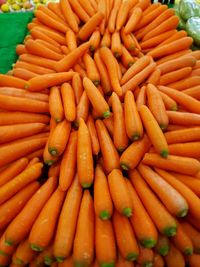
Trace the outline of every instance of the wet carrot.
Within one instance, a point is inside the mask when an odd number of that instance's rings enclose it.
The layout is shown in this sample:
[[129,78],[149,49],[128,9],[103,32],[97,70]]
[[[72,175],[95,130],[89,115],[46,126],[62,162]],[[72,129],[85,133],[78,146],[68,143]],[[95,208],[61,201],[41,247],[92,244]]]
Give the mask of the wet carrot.
[[22,79],[15,77],[3,74],[0,74],[0,86],[9,87],[24,88],[24,87],[26,83],[26,81]]
[[64,201],[63,205],[58,222],[55,238],[54,245],[54,254],[58,262],[62,262],[65,259],[70,256],[70,254],[73,244],[76,228],[76,224],[78,217],[79,210],[81,202],[82,194],[82,189],[79,183],[78,178],[77,176],[76,176],[68,191]]
[[71,132],[70,137],[69,135],[69,140],[65,149],[61,162],[59,176],[59,187],[62,189],[60,190],[66,191],[69,187],[72,182],[73,179],[75,174],[76,159],[77,147],[77,132]]

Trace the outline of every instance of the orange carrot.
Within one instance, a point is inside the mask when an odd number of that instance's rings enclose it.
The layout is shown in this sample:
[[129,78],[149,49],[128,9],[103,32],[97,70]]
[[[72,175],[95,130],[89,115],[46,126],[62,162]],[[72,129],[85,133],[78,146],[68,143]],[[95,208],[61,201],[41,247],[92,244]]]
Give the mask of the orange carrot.
[[181,143],[193,141],[197,141],[200,140],[199,135],[200,137],[200,127],[190,127],[192,128],[188,128],[179,130],[172,131],[165,133],[165,136],[168,144]]
[[27,53],[27,51],[25,47],[26,46],[22,44],[18,44],[16,47],[16,51],[17,55],[21,55],[22,54]]
[[[180,51],[179,51],[168,55],[161,58],[156,61],[157,65],[163,64],[164,63],[168,61],[176,59],[180,57],[188,55],[187,56],[191,53],[191,50],[189,49],[185,49]],[[159,45],[158,48],[160,47]]]
[[[29,232],[35,220],[48,199],[54,190],[56,185],[56,178],[51,177],[46,181],[42,187],[38,189],[31,199],[30,199],[22,210],[15,218],[10,224],[8,228],[6,229],[5,236],[6,243],[10,245],[17,244],[25,238]],[[31,214],[30,210],[32,210]]]
[[61,165],[59,161],[57,162],[50,167],[48,171],[48,177],[58,177],[60,172],[60,165]]
[[170,244],[170,248],[169,253],[165,256],[165,260],[167,264],[168,267],[172,267],[176,265],[176,266],[180,267],[184,267],[185,265],[185,261],[183,256],[179,249],[177,249],[171,242]]
[[137,40],[133,39],[133,35],[129,34],[125,34],[124,30],[124,26],[121,30],[121,36],[122,42],[126,48],[127,49],[133,53],[134,51],[135,53],[136,45],[137,47],[136,41]]
[[198,254],[195,254],[191,255],[188,257],[189,265],[192,267],[198,267],[198,266],[200,259],[200,255]]
[[93,16],[94,15],[96,10],[93,6],[91,2],[90,4],[90,1],[86,0],[79,0],[79,2],[82,7],[87,13],[89,16]]
[[138,24],[139,23],[140,23],[142,15],[142,9],[139,7],[135,7],[133,10],[133,11],[126,24],[124,30],[125,34],[128,34],[134,31]]
[[54,254],[58,262],[62,262],[65,258],[69,257],[72,248],[74,236],[75,236],[76,224],[82,197],[82,189],[79,183],[78,178],[77,176],[76,176],[71,186],[70,186],[65,199],[60,215],[56,232],[54,244]]
[[136,98],[136,104],[138,111],[142,105],[146,105],[146,86],[142,86],[141,89],[140,89],[138,94]]
[[90,134],[87,126],[82,118],[80,118],[79,123],[78,135],[77,152],[77,164],[78,174],[79,180],[83,188],[87,188],[91,186],[93,182],[94,176],[93,162],[92,153],[92,148]]
[[69,121],[74,121],[76,117],[76,110],[75,97],[74,92],[72,86],[68,83],[63,83],[60,90],[61,90],[61,94],[62,98],[63,106],[66,120]]
[[2,186],[11,180],[16,176],[22,172],[26,167],[28,165],[28,161],[27,158],[23,157],[25,158],[21,158],[15,161],[5,169],[6,170],[1,171],[0,176],[0,187]]
[[[24,54],[19,57],[19,60],[23,62],[23,65],[21,64],[22,67],[25,66],[27,70],[28,66],[32,66],[33,67],[32,71],[31,69],[28,71],[31,71],[35,73],[41,74],[45,74],[44,71],[48,72],[49,74],[49,69],[54,70],[54,66],[55,62],[56,61],[52,60],[37,56],[29,54]],[[42,69],[40,68],[38,68],[36,69],[35,65],[43,67]],[[31,65],[24,65],[25,61],[27,63],[31,63]],[[19,65],[18,61],[16,64]],[[38,73],[39,71],[40,70],[40,73]],[[42,71],[44,72],[41,73],[41,71]]]
[[137,261],[137,262],[143,266],[147,266],[153,264],[153,260],[154,254],[152,250],[153,249],[147,248],[145,248],[141,246],[139,246],[139,255]]
[[0,229],[1,229],[8,225],[9,221],[10,223],[22,209],[26,203],[39,187],[39,183],[37,182],[33,182],[31,183],[21,190],[11,198],[3,204],[0,207],[0,216],[1,214],[0,221]]
[[39,6],[37,10],[41,10],[43,12],[47,15],[56,20],[57,21],[58,21],[63,24],[66,25],[66,23],[63,16],[62,18],[59,16],[49,8],[46,6],[42,5],[40,6]]
[[183,30],[179,30],[181,31],[177,31],[170,37],[169,37],[161,42],[158,46],[162,46],[163,45],[171,42],[182,38],[182,37],[186,37],[187,36],[187,32]]
[[164,135],[153,115],[149,109],[147,108],[149,107],[142,105],[139,110],[141,118],[150,140],[154,146],[157,152],[163,157],[167,157],[168,155],[168,146]]
[[31,35],[34,39],[40,39],[48,42],[53,45],[56,45],[54,46],[59,47],[60,45],[57,41],[52,38],[40,30],[40,28],[36,26],[37,27],[35,27],[30,31]]
[[[3,231],[2,235],[1,233],[0,244],[0,255],[6,257],[11,257],[11,256],[14,252],[16,248],[16,246],[8,246],[5,241],[5,231]],[[0,263],[2,259],[3,260],[1,257],[0,259]]]
[[29,70],[21,68],[13,68],[12,72],[13,76],[26,80],[28,80],[36,76],[37,76],[37,74]]
[[116,210],[113,216],[113,223],[116,239],[119,250],[122,257],[129,261],[134,261],[138,258],[139,250],[135,236],[133,230],[129,221],[127,217],[120,215]]
[[[60,49],[60,45],[59,47],[54,45],[54,44],[49,43],[49,41],[47,41],[40,39],[36,39],[34,40],[37,46],[37,44],[40,44],[53,51],[58,54],[61,54],[62,56],[62,57],[59,58],[63,58],[62,52],[61,47]],[[58,57],[60,56],[57,56],[55,53],[56,57]]]
[[[123,215],[129,217],[131,217],[132,213],[132,203],[128,188],[125,178],[123,176],[121,171],[117,169],[114,169],[108,176],[108,180],[110,192],[115,207],[118,212]],[[117,178],[117,182],[116,184],[116,180]]]
[[79,74],[77,73],[76,72],[73,76],[72,81],[72,86],[74,90],[74,92],[76,103],[77,104],[79,103],[81,96],[83,92],[83,88],[81,79]]
[[138,140],[138,139],[142,138],[143,134],[143,128],[141,120],[138,112],[137,109],[133,93],[131,91],[127,91],[125,95],[124,102],[124,114],[125,124],[126,130],[128,137],[134,141]]
[[61,11],[60,5],[58,3],[50,2],[49,2],[47,6],[48,8],[49,9],[53,12],[59,17],[63,20],[65,20],[63,15]]
[[186,89],[199,85],[200,81],[199,76],[193,76],[189,77],[173,83],[170,83],[169,86],[170,87],[177,90],[182,90]]
[[110,15],[108,22],[108,28],[110,33],[113,33],[115,30],[116,21],[118,12],[120,7],[122,3],[122,0],[117,0],[113,2],[115,3],[114,4],[112,9]]
[[170,154],[180,156],[191,157],[195,158],[199,158],[200,156],[200,142],[190,142],[186,143],[181,143],[173,144],[169,145],[169,150]]
[[29,242],[32,249],[32,250],[37,251],[41,251],[50,244],[50,242],[54,234],[56,223],[58,219],[61,207],[65,196],[65,192],[61,191],[62,190],[57,189],[48,200],[35,221],[30,232],[29,238]]
[[159,234],[158,236],[158,240],[155,247],[155,251],[160,255],[162,256],[166,256],[168,254],[170,247],[170,243],[169,238],[163,235]]
[[72,79],[74,72],[70,71],[68,72],[64,72],[51,74],[41,75],[33,78],[28,81],[24,88],[25,88],[31,91],[42,91],[42,90],[50,87],[59,85]]
[[64,112],[61,98],[59,88],[55,86],[50,89],[49,103],[49,107],[51,116],[55,119],[56,122],[59,122],[63,120],[64,116]]
[[192,68],[190,67],[184,67],[186,68],[182,68],[175,71],[170,72],[165,74],[160,77],[160,81],[159,84],[162,85],[167,85],[174,82],[178,81],[188,76],[192,73]]
[[153,221],[157,227],[160,233],[162,233],[167,236],[175,236],[177,227],[175,219],[172,216],[154,194],[140,175],[136,170],[132,170],[130,173],[129,178],[130,176],[131,181],[135,188],[144,206],[151,217]]
[[160,94],[164,103],[166,110],[170,110],[175,111],[178,109],[177,103],[170,97],[166,94],[160,91]]
[[90,18],[90,17],[83,7],[80,4],[78,0],[72,1],[74,0],[69,0],[69,2],[71,6],[78,18],[81,18],[79,19],[86,23]]
[[188,236],[191,240],[193,244],[194,248],[194,252],[197,253],[199,253],[200,247],[200,237],[199,233],[192,225],[187,222],[182,222],[181,225],[183,229]]
[[[17,61],[15,64],[14,68],[20,68],[31,71],[35,73],[40,75],[54,73],[55,71],[51,69],[49,69],[45,67],[40,66],[27,62],[21,61]],[[24,55],[26,55],[25,53]],[[25,88],[24,86],[23,88]]]
[[89,40],[90,44],[90,51],[93,52],[96,50],[97,50],[98,47],[100,43],[101,37],[100,32],[99,30],[95,30],[92,34]]
[[86,92],[84,91],[81,96],[80,100],[77,106],[77,115],[75,125],[76,126],[78,127],[80,118],[81,118],[85,121],[86,121],[88,116],[90,103],[88,98]]
[[66,191],[69,187],[74,177],[75,173],[76,160],[77,144],[77,132],[71,132],[65,151],[62,158],[61,163],[59,175],[59,187],[62,189],[60,190]]
[[102,168],[100,165],[97,165],[95,170],[94,195],[94,206],[96,215],[102,219],[102,220],[106,220],[110,218],[112,216],[113,208],[112,200],[110,194],[107,180]]
[[[116,258],[116,249],[114,233],[113,227],[111,222],[107,220],[108,221],[102,221],[100,218],[96,217],[95,224],[95,242],[96,254],[97,260],[102,267],[105,264],[107,264],[107,266],[114,266],[114,265]],[[105,245],[106,243],[109,247],[109,250],[105,250],[104,244]]]
[[50,38],[54,40],[57,43],[61,45],[65,45],[66,43],[66,41],[64,35],[55,30],[54,30],[51,28],[39,25],[40,26],[38,26],[33,29],[36,29],[40,31],[46,35]]
[[62,59],[60,61],[56,62],[54,67],[57,72],[66,71],[67,71],[72,67],[73,67],[79,58],[88,50],[90,46],[90,42],[86,42],[84,43],[72,51]]
[[57,156],[61,155],[64,151],[68,141],[71,129],[71,124],[65,120],[61,121],[63,122],[58,123],[56,127],[53,131],[52,135],[48,143],[48,147],[49,153],[53,155],[53,156]]
[[167,114],[169,119],[169,123],[174,124],[190,126],[200,125],[200,114],[191,113],[187,112],[167,111]]
[[10,75],[0,74],[0,86],[9,87],[24,88],[24,87],[26,83],[26,81],[22,79],[16,77],[8,76]]
[[[118,251],[118,257],[117,261],[115,265],[117,267],[134,267],[134,265],[133,261],[129,261],[122,257]],[[94,267],[96,267],[95,265]]]
[[100,145],[101,151],[103,157],[104,165],[106,172],[110,172],[114,169],[119,168],[119,156],[117,151],[103,122],[99,120],[96,120],[95,126],[96,126],[98,137]]
[[120,37],[120,33],[116,31],[112,34],[111,41],[111,50],[116,58],[120,57],[122,53],[122,47]]
[[158,84],[160,80],[160,76],[161,74],[160,70],[156,68],[154,72],[152,72],[152,73],[149,77],[147,81],[147,83],[152,83],[150,84],[157,85]]
[[[187,215],[188,209],[188,205],[186,201],[181,194],[177,191],[161,177],[157,174],[149,167],[143,164],[140,164],[138,168],[138,169],[140,173],[144,179],[155,193],[160,199],[168,210],[169,210],[172,215],[179,217],[183,217]],[[176,198],[176,202],[174,202],[175,197]]]
[[126,72],[126,68],[128,68],[132,66],[135,62],[135,60],[123,44],[122,47],[122,51],[121,60],[123,65],[121,65],[125,67],[124,73]]
[[106,47],[102,47],[101,49],[100,47],[100,55],[103,61],[106,66],[110,79],[110,81],[114,91],[115,91],[118,96],[121,96],[122,94],[122,89],[119,82],[118,73],[116,62],[114,57],[110,49]]
[[88,266],[92,264],[94,255],[94,212],[93,201],[88,190],[84,190],[83,196],[80,208],[77,224],[76,233],[74,241],[73,252],[73,258],[75,265]]
[[153,264],[154,267],[164,267],[164,261],[162,257],[158,254],[154,253]]
[[100,76],[96,66],[95,62],[90,55],[86,53],[83,57],[83,61],[85,65],[88,78],[93,82],[95,86],[98,86],[100,83]]
[[31,249],[29,244],[29,240],[27,239],[26,239],[21,242],[20,243],[17,248],[12,258],[14,263],[16,264],[23,265],[29,264],[34,258],[36,256],[36,252]]
[[101,40],[100,46],[103,47],[105,46],[106,47],[110,48],[111,44],[111,35],[109,31],[107,30],[109,29],[106,29],[104,34]]
[[92,146],[93,155],[96,155],[97,156],[100,150],[99,139],[98,141],[97,133],[94,120],[92,116],[93,115],[89,115],[87,121],[87,126],[90,133],[90,135]]
[[126,180],[130,194],[132,200],[133,210],[133,214],[130,219],[132,225],[137,238],[142,246],[149,248],[150,248],[154,247],[157,241],[158,236],[157,231],[150,217],[146,211],[134,188],[130,182],[129,180]]

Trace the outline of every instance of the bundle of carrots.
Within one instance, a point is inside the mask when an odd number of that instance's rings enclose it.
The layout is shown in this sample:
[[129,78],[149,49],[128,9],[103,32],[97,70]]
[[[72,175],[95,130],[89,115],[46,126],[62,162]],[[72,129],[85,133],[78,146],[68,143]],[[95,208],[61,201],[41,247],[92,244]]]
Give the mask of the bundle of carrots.
[[[125,266],[184,267],[186,263],[192,267],[199,267],[200,261],[200,82],[200,51],[191,51],[192,38],[188,37],[186,31],[176,31],[178,19],[174,11],[159,3],[151,4],[149,0],[60,0],[60,2],[39,7],[32,22],[27,26],[31,33],[25,39],[24,44],[17,46],[18,60],[8,75],[0,75],[0,236],[0,266],[65,266],[69,267],[76,266],[127,267]],[[37,180],[41,175],[42,161],[49,166],[48,179],[39,184]]]

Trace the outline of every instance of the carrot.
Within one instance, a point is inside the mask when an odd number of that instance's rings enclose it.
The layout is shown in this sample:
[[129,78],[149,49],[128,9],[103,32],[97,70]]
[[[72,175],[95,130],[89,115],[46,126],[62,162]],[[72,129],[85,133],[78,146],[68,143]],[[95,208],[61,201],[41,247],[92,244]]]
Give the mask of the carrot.
[[142,105],[146,105],[146,86],[142,86],[140,90],[139,91],[138,95],[136,97],[136,104],[138,111]]
[[77,106],[79,102],[82,94],[83,92],[83,88],[81,79],[79,74],[77,73],[76,72],[73,76],[72,81],[72,85],[74,92],[76,102]]
[[200,125],[200,118],[199,114],[192,113],[186,112],[181,112],[167,111],[167,114],[169,119],[169,123],[173,124],[184,125],[189,126],[187,127],[192,126],[194,127],[196,124],[196,126]]
[[59,3],[49,2],[47,5],[48,9],[49,9],[59,17],[63,20],[65,20],[65,19],[61,11],[61,9]]
[[19,174],[12,180],[3,185],[0,189],[0,197],[1,195],[0,204],[2,204],[3,203],[11,197],[16,193],[26,186],[26,185],[35,180],[38,179],[41,174],[41,170],[43,166],[43,164],[41,163],[37,163],[25,170]]
[[[17,244],[25,238],[29,232],[35,220],[46,202],[47,201],[54,190],[56,185],[56,178],[51,177],[46,181],[42,187],[37,190],[37,191],[27,203],[20,213],[16,216],[14,220],[10,223],[9,227],[6,229],[5,236],[6,243],[11,246],[14,244]],[[32,210],[31,214],[30,210]]]
[[103,157],[104,165],[106,172],[110,172],[114,169],[119,168],[119,156],[117,151],[115,147],[103,122],[97,119],[95,124],[97,132],[100,145],[101,151]]
[[86,92],[84,91],[81,96],[80,100],[77,106],[77,115],[75,125],[76,126],[78,127],[80,118],[81,118],[85,121],[86,121],[88,116],[90,103],[88,98]]
[[143,11],[147,9],[150,5],[151,4],[149,0],[140,0],[136,5],[136,7],[140,7]]
[[10,258],[8,256],[0,255],[0,262],[2,266],[7,266],[10,265],[8,266],[12,265],[10,263]]
[[121,43],[120,36],[119,32],[115,31],[116,32],[112,33],[111,40],[111,50],[116,58],[119,58],[121,56],[122,52],[122,47]]
[[100,32],[99,30],[95,30],[92,34],[89,40],[90,44],[90,51],[93,52],[96,50],[97,50],[98,47],[100,43],[101,37]]
[[128,34],[134,31],[136,28],[138,24],[139,23],[140,23],[142,16],[142,9],[139,7],[135,7],[133,10],[133,11],[126,24],[124,30],[125,34]]
[[200,127],[190,127],[192,128],[188,128],[179,130],[172,131],[165,133],[165,136],[168,144],[181,143],[194,141],[198,141],[200,138],[199,139],[200,133]]
[[69,51],[71,51],[75,49],[76,47],[77,49],[77,45],[75,33],[70,29],[68,29],[66,33],[66,42],[67,46],[69,49]]
[[198,267],[199,262],[200,258],[200,255],[198,254],[195,254],[191,255],[188,257],[189,265],[192,267]]
[[[133,261],[129,261],[125,259],[121,256],[119,252],[118,253],[118,257],[117,261],[115,265],[117,267],[133,267],[134,265]],[[95,265],[94,267],[96,267]]]
[[22,44],[18,44],[16,47],[16,51],[17,55],[21,55],[22,54],[27,53],[27,51],[25,47],[26,46]]
[[59,161],[57,162],[50,167],[48,171],[48,177],[55,177],[53,176],[58,177],[59,176],[60,170],[60,165],[61,165]]
[[49,153],[53,155],[53,156],[57,156],[61,155],[64,151],[68,141],[71,129],[71,124],[65,120],[61,121],[63,122],[58,123],[56,127],[53,131],[52,135],[48,143],[48,147]]
[[[161,58],[156,61],[157,65],[163,64],[164,63],[168,61],[176,59],[180,57],[188,55],[187,56],[191,53],[191,50],[189,49],[185,49],[180,51],[179,51],[168,55]],[[158,48],[160,47],[159,45]]]
[[157,231],[150,217],[146,211],[144,207],[135,190],[129,181],[130,180],[126,180],[130,194],[132,202],[133,210],[134,212],[130,219],[132,225],[136,236],[142,246],[149,248],[150,248],[154,247],[157,241],[158,236]]
[[55,86],[50,89],[49,102],[49,107],[51,116],[55,119],[56,122],[59,122],[63,120],[64,116],[64,112],[61,98],[59,88]]
[[99,50],[97,50],[94,55],[94,59],[99,73],[100,74],[101,82],[103,89],[105,93],[105,94],[109,94],[111,91],[111,84],[110,79],[107,72],[106,68],[100,56]]
[[[175,219],[172,216],[154,194],[140,175],[137,170],[132,170],[129,174],[130,179],[136,190],[143,204],[157,228],[158,228],[159,232],[167,236],[174,236],[176,233],[177,227]],[[160,216],[157,215],[160,214]]]
[[152,249],[148,248],[145,248],[141,246],[139,246],[139,255],[137,261],[137,263],[142,265],[143,266],[147,266],[153,264],[154,253],[153,253]]
[[181,143],[173,144],[169,145],[169,150],[170,154],[175,155],[188,157],[199,158],[200,156],[200,152],[199,154],[200,148],[200,142],[190,142],[186,143]]
[[[78,214],[81,201],[82,194],[82,190],[78,181],[78,177],[76,176],[71,186],[70,186],[68,191],[64,202],[63,205],[59,219],[57,228],[56,233],[54,245],[54,254],[57,260],[57,261],[62,262],[65,258],[69,256],[73,243],[73,238],[74,238],[77,219]],[[74,216],[71,215],[73,214]]]
[[[111,222],[107,220],[108,221],[102,221],[100,218],[96,217],[95,224],[95,248],[97,261],[99,262],[100,266],[102,266],[106,264],[108,266],[114,266],[116,258],[116,249],[114,233],[113,227]],[[109,247],[109,250],[105,250],[104,246],[106,243]]]
[[107,180],[102,168],[100,165],[97,165],[95,170],[94,195],[94,206],[96,215],[103,220],[107,220],[108,219],[112,216],[113,208],[112,200],[110,194]]
[[110,48],[111,44],[111,35],[109,31],[107,30],[109,29],[106,29],[104,34],[101,40],[100,45],[101,47],[105,47],[103,46]]
[[172,83],[170,82],[175,82],[180,80],[188,76],[192,73],[192,68],[190,67],[184,67],[186,68],[182,68],[175,71],[170,72],[165,74],[160,77],[160,85],[166,85]]
[[8,76],[10,75],[0,74],[0,86],[3,87],[1,86],[5,87],[9,87],[24,88],[24,87],[26,83],[26,81],[22,79],[16,77]]
[[78,0],[72,1],[73,0],[69,0],[69,2],[71,6],[78,18],[82,21],[86,23],[90,18],[90,17],[83,7],[80,4]]
[[[37,56],[29,54],[22,54],[24,55],[20,55],[19,60],[23,62],[24,63],[26,62],[29,63],[33,64],[31,65],[28,66],[34,66],[35,67],[34,70],[39,71],[39,70],[43,70],[44,73],[44,70],[38,68],[36,69],[35,65],[43,67],[49,69],[54,70],[54,66],[55,62],[56,61],[52,60]],[[23,68],[23,65],[24,65],[26,67],[29,65],[25,64],[27,65],[21,64]],[[38,72],[35,72],[32,70],[35,74],[36,73]],[[20,64],[18,63],[17,63],[18,65]],[[37,73],[39,74],[41,74],[41,73]],[[29,71],[31,71],[30,69]],[[47,71],[49,71],[48,69]]]
[[0,221],[0,229],[1,229],[8,225],[9,221],[10,223],[22,209],[26,203],[39,187],[39,183],[37,182],[33,182],[31,183],[21,190],[11,198],[3,204],[0,207],[0,216],[1,214]]
[[179,249],[177,249],[171,242],[170,244],[170,248],[169,253],[165,256],[165,260],[167,264],[168,267],[172,267],[176,265],[178,267],[184,267],[185,265],[185,261],[183,256]]
[[159,92],[161,96],[166,109],[166,110],[170,110],[175,111],[178,109],[177,104],[173,99],[166,94],[160,91],[161,92]]
[[[56,72],[54,70],[46,68],[46,67],[39,66],[28,62],[21,61],[17,61],[14,67],[15,68],[20,68],[31,71],[37,74],[38,75],[48,74]],[[24,88],[26,87],[21,87]],[[34,76],[36,76],[35,74]]]
[[73,259],[71,255],[70,257],[66,258],[63,262],[59,263],[58,262],[58,267],[73,267]]
[[[114,169],[108,176],[108,180],[110,192],[114,205],[117,211],[121,214],[128,217],[131,217],[132,213],[132,203],[128,188],[125,178],[123,176],[121,171],[117,169]],[[117,182],[116,184],[116,180],[117,178]]]
[[77,266],[88,266],[92,264],[94,255],[94,212],[93,201],[88,190],[85,190],[83,194],[83,198],[82,199],[78,218],[76,232],[74,240],[73,251],[73,256],[74,264]]
[[3,259],[3,256],[6,257],[10,257],[11,259],[11,257],[14,252],[16,248],[15,246],[8,246],[5,242],[5,231],[3,231],[2,235],[1,233],[0,244],[0,254],[2,257],[0,257],[0,263]]
[[200,80],[198,76],[192,76],[190,77],[189,77],[185,79],[183,79],[179,81],[169,84],[170,87],[177,90],[182,90],[190,88],[196,86],[198,86],[200,82]]
[[58,189],[52,194],[52,195],[46,203],[34,223],[30,232],[29,238],[29,242],[32,249],[32,250],[37,251],[41,251],[50,244],[50,242],[53,236],[55,231],[56,223],[58,219],[61,207],[66,193]]
[[194,218],[199,218],[199,208],[200,207],[196,206],[199,202],[199,198],[185,185],[175,177],[169,173],[163,170],[156,168],[156,172],[160,175],[170,184],[178,191],[180,192],[182,196],[186,199],[187,202],[189,207],[189,211],[192,216],[194,216]]
[[116,62],[114,57],[110,49],[106,47],[102,47],[101,49],[100,47],[100,55],[104,63],[105,64],[109,75],[110,81],[114,91],[115,91],[118,96],[121,96],[122,94],[122,89],[119,82],[118,73]]
[[182,38],[174,41],[168,44],[163,45],[157,48],[155,48],[148,53],[148,55],[153,57],[154,58],[158,58],[169,55],[182,50],[187,49],[191,46],[192,42],[193,41],[191,37],[184,37]]
[[[123,93],[126,93],[126,91],[130,90],[134,91],[136,88],[138,86],[148,78],[151,73],[155,70],[155,63],[153,62],[148,65],[142,70],[140,71],[125,83],[123,84],[122,89]],[[133,67],[135,65],[134,63]]]
[[79,2],[82,7],[90,17],[94,15],[96,11],[96,10],[93,5],[89,0],[79,0]]
[[165,256],[166,256],[169,252],[170,247],[169,238],[163,235],[159,234],[158,237],[158,238],[155,248],[156,253],[158,253],[158,255]]
[[63,18],[62,18],[56,14],[51,9],[46,6],[42,6],[44,5],[40,6],[39,6],[37,10],[40,10],[45,13],[45,14],[58,21],[65,25],[66,25],[66,23],[63,16]]
[[146,105],[142,105],[139,110],[141,118],[150,140],[154,146],[157,152],[163,157],[167,157],[168,155],[168,146],[164,135],[153,115]]
[[200,237],[199,233],[192,225],[187,222],[180,222],[181,226],[185,232],[191,240],[193,244],[194,248],[194,252],[197,253],[199,253],[200,247]]
[[77,132],[71,132],[70,137],[69,135],[69,140],[68,142],[61,161],[60,171],[59,176],[59,187],[62,189],[60,190],[66,191],[69,187],[74,177],[75,173],[76,160],[77,144]]
[[136,43],[135,41],[137,40],[133,39],[133,35],[129,34],[125,34],[124,30],[124,26],[121,30],[121,37],[123,45],[127,48],[125,49],[127,49],[133,53],[134,50],[135,52],[136,47]]
[[108,20],[108,28],[110,33],[113,33],[115,30],[116,21],[118,12],[120,7],[122,3],[122,1],[120,0],[116,0],[118,1],[114,1],[114,4],[110,14],[110,16]]
[[83,188],[87,188],[91,186],[93,182],[94,176],[93,161],[92,154],[92,150],[90,134],[87,126],[82,118],[80,118],[79,123],[78,135],[77,152],[77,165],[79,181],[83,187]]
[[179,31],[177,31],[170,37],[169,37],[161,42],[158,46],[159,47],[163,45],[167,44],[173,41],[180,39],[184,37],[187,37],[187,32],[183,30]]
[[164,261],[162,257],[158,254],[154,253],[153,264],[154,267],[164,267]]
[[134,261],[138,258],[139,250],[135,236],[133,230],[129,221],[126,217],[121,215],[116,211],[115,210],[113,217],[113,223],[116,239],[117,244],[121,255],[122,255],[122,257],[129,261]]
[[76,64],[76,66],[75,64],[73,68],[74,70],[75,71],[81,76],[81,78],[87,77],[87,74],[85,70],[80,64]]
[[36,76],[37,76],[37,74],[33,72],[26,69],[20,68],[13,68],[12,72],[13,76],[17,77],[18,78],[25,79],[23,80],[28,80]]
[[60,90],[61,90],[61,94],[62,98],[63,106],[66,120],[69,121],[74,121],[76,117],[76,110],[75,97],[74,92],[72,86],[68,83],[63,83]]
[[156,68],[149,77],[147,81],[147,83],[149,83],[155,85],[155,86],[159,83],[160,79],[161,71],[160,70]]
[[53,51],[58,54],[61,54],[63,59],[62,51],[60,47],[59,45],[59,47],[54,45],[54,44],[49,43],[49,41],[47,41],[40,39],[36,39],[33,41],[37,44],[40,44]]
[[28,165],[28,161],[27,158],[23,157],[25,158],[21,158],[15,161],[4,170],[0,172],[0,187],[2,186],[11,180],[16,176],[22,172],[26,167]]
[[143,15],[147,15],[148,14],[160,6],[162,5],[158,2],[156,3],[154,3],[150,5],[144,10],[143,11]]
[[55,259],[53,255],[53,244],[51,243],[50,245],[41,252],[38,254],[37,255],[34,260],[35,262],[35,266],[43,266],[44,264],[48,265],[52,265],[55,260]]
[[131,67],[135,62],[135,60],[123,44],[122,47],[122,51],[121,60],[123,65],[121,65],[125,67],[124,72],[123,76],[125,74],[127,70],[125,69]]
[[[140,164],[138,168],[139,171],[142,176],[154,192],[160,199],[168,210],[169,210],[172,215],[179,217],[184,217],[187,215],[188,209],[188,205],[186,201],[182,195],[177,191],[160,176],[149,167],[145,165],[141,164]],[[175,197],[176,199],[176,204],[174,201]]]
[[97,156],[100,150],[99,139],[98,141],[97,133],[94,120],[92,116],[93,115],[89,115],[87,121],[87,125],[90,135],[92,146],[93,155],[96,155]]
[[72,51],[62,59],[60,61],[56,62],[54,67],[57,72],[66,71],[67,71],[72,67],[73,67],[78,59],[88,50],[90,46],[90,42],[86,42],[84,43]]
[[200,114],[200,106],[199,101],[188,95],[184,94],[184,93],[168,87],[163,86],[159,86],[158,88],[160,91],[165,93],[171,97],[179,104],[185,108],[189,111],[195,113]]
[[93,82],[95,86],[98,86],[100,83],[100,76],[96,66],[95,62],[90,55],[86,53],[83,57],[83,61],[85,65],[88,78]]

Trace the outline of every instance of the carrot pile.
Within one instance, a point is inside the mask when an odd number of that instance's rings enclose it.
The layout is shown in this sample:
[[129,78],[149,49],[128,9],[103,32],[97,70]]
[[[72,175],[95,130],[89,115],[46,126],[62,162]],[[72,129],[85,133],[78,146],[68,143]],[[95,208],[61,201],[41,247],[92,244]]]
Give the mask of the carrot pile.
[[[125,266],[184,267],[186,263],[193,267],[199,266],[200,262],[200,83],[200,51],[191,51],[192,38],[188,37],[185,31],[177,31],[178,19],[174,11],[159,3],[151,4],[149,0],[60,0],[60,2],[38,7],[33,21],[27,25],[30,33],[16,49],[19,59],[7,75],[0,75],[0,235],[0,266],[41,266],[48,265],[55,266],[80,267],[99,266],[104,267]],[[37,180],[41,176],[42,160],[48,167],[48,178],[40,185]]]

